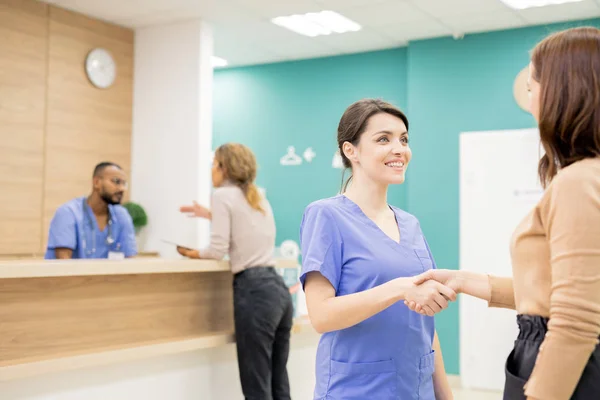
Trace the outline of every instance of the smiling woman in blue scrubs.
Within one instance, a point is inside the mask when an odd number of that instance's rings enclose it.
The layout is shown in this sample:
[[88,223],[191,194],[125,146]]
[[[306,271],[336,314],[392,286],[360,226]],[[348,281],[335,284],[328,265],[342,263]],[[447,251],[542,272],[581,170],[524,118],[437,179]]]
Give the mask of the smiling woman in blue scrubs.
[[[352,170],[350,185],[341,195],[311,203],[305,210],[301,227],[302,268],[301,281],[304,287],[311,323],[322,336],[317,350],[315,399],[342,400],[387,399],[408,400],[444,400],[453,398],[446,378],[440,346],[434,327],[433,314],[447,307],[448,301],[457,298],[453,290],[435,281],[419,285],[414,284],[415,276],[436,267],[417,218],[387,203],[388,185],[404,183],[406,169],[412,156],[408,141],[408,121],[404,114],[394,106],[379,100],[365,99],[351,105],[342,116],[338,129],[338,144],[345,167]],[[423,304],[429,315],[421,315],[410,311],[401,300],[413,301]]]
[[76,198],[60,206],[55,213],[50,225],[47,249],[45,259],[68,259],[97,258],[120,259],[137,255],[137,249],[132,219],[126,209],[120,205],[122,199],[127,186],[125,173],[118,165],[108,162],[97,164],[93,174],[93,190],[90,196],[84,196]]

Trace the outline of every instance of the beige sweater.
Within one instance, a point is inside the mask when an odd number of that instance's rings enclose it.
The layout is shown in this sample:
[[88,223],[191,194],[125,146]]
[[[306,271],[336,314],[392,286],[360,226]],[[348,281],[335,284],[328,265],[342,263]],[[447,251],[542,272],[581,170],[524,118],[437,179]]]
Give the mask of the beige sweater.
[[229,255],[232,273],[237,273],[252,267],[263,266],[275,266],[274,255],[276,229],[272,209],[267,199],[263,198],[261,204],[264,213],[252,208],[246,199],[244,194],[240,188],[227,182],[222,187],[216,188],[212,195],[211,210],[212,216],[210,245],[205,249],[199,251],[201,258],[216,259],[222,259],[225,255]]
[[513,278],[490,277],[492,292],[490,306],[516,309],[519,314],[531,314],[549,317],[548,332],[540,349],[535,368],[525,387],[527,396],[542,400],[566,400],[570,398],[578,382],[583,370],[599,340],[600,330],[600,158],[582,160],[561,170],[548,187],[539,203],[524,219],[517,228],[511,241],[511,251]]

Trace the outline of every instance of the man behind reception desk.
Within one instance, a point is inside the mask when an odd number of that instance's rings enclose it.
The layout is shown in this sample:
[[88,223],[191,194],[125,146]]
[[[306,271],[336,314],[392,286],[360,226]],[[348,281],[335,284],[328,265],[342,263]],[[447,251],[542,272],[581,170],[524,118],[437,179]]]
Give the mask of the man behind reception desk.
[[91,195],[76,198],[60,206],[55,213],[50,225],[47,249],[45,259],[70,259],[97,258],[120,259],[137,255],[137,249],[132,219],[127,210],[120,204],[127,186],[126,175],[119,165],[109,162],[103,162],[96,166],[93,173],[93,189]]

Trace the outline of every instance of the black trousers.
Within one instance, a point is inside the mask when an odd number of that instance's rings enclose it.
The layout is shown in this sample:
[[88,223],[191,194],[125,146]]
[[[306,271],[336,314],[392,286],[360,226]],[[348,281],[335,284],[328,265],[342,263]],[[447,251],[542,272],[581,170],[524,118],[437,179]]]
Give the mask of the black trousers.
[[290,343],[290,334],[293,323],[293,304],[289,290],[282,279],[272,267],[254,267],[234,275],[234,311],[238,366],[243,394],[246,400],[290,400],[290,389],[287,368]]
[[[503,400],[526,400],[523,387],[529,378],[534,368],[538,352],[547,331],[547,319],[539,316],[525,315],[518,315],[517,320],[519,327],[519,334],[514,347],[507,360],[505,368],[506,379]],[[600,399],[600,344],[592,354],[577,385],[571,400],[587,400]]]

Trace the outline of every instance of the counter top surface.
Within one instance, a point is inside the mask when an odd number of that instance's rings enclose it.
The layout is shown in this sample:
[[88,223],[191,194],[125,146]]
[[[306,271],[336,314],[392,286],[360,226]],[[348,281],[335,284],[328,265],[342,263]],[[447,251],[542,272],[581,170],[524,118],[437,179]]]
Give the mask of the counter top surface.
[[[151,258],[132,258],[124,260],[90,259],[70,260],[39,260],[35,259],[25,260],[0,261],[0,279],[21,278],[58,277],[71,276],[110,275],[145,274],[168,273],[186,273],[209,272],[230,271],[229,261]],[[294,260],[278,259],[275,268],[293,268],[299,265]]]
[[[234,343],[232,288],[229,261],[153,258],[134,258],[123,260],[53,260],[25,259],[0,262],[0,314],[5,317],[0,328],[0,382],[57,372],[216,347]],[[307,316],[295,318],[292,333],[315,332]],[[299,264],[294,260],[276,259],[276,268],[296,268]]]

